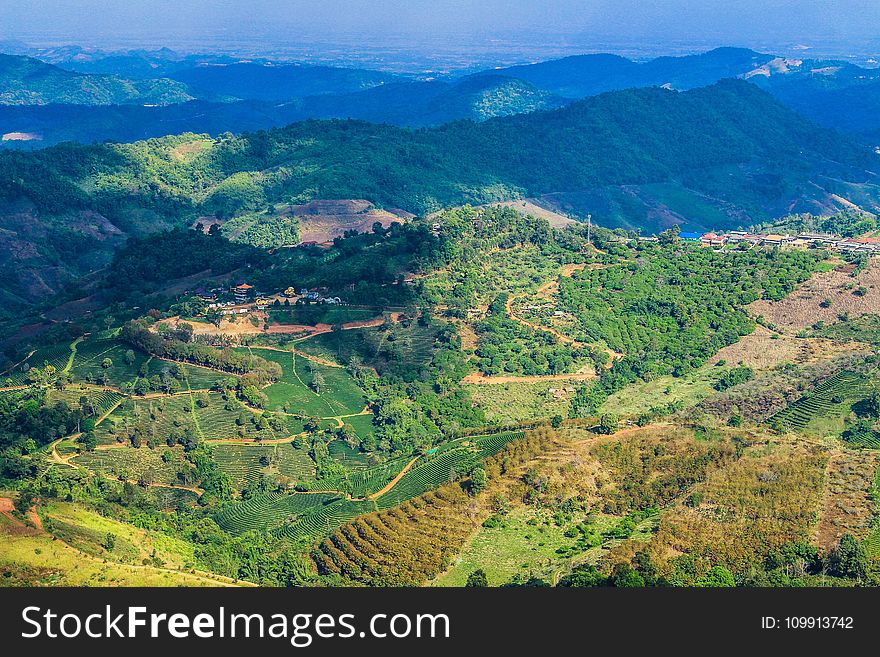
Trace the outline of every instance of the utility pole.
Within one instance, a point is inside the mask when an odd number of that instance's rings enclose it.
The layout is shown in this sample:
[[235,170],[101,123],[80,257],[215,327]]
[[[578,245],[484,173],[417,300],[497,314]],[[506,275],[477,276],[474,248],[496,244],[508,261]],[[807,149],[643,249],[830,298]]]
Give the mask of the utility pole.
[[591,244],[591,214],[588,214],[587,217],[588,233],[587,237],[588,241],[588,244]]

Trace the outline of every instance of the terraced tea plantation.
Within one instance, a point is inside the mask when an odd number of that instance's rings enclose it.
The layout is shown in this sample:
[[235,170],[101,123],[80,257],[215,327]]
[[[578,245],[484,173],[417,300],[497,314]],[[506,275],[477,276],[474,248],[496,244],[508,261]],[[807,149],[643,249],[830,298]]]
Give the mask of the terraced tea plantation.
[[63,371],[67,368],[71,355],[71,346],[66,344],[57,344],[44,348],[38,349],[24,361],[4,373],[0,379],[4,386],[9,385],[15,386],[27,384],[28,380],[27,371],[32,367],[42,368],[47,364],[51,365],[58,371]]
[[863,399],[872,393],[874,387],[871,381],[863,375],[847,371],[843,371],[834,375],[815,387],[812,393],[803,396],[778,413],[770,418],[769,423],[780,422],[789,429],[798,430],[805,428],[810,422],[827,414],[836,406],[845,401],[852,401]]
[[84,453],[71,459],[73,463],[111,478],[140,482],[179,485],[193,485],[195,481],[194,467],[186,461],[181,447],[169,448],[164,445],[155,449],[143,448],[137,449],[126,447]]
[[148,355],[138,350],[133,349],[116,338],[99,338],[89,337],[76,345],[76,354],[70,371],[78,381],[96,382],[117,387],[136,380],[141,366],[150,359]]
[[449,481],[451,473],[465,472],[482,459],[497,453],[510,441],[523,437],[523,432],[510,432],[486,436],[481,436],[450,442],[422,458],[386,493],[374,499],[360,500],[341,499],[306,514],[293,523],[277,529],[274,533],[277,538],[305,542],[329,533],[345,522],[363,513],[390,508],[420,495]]
[[48,393],[48,402],[64,401],[70,408],[78,408],[81,404],[81,398],[85,397],[93,412],[94,417],[99,418],[124,399],[123,395],[117,392],[90,386],[72,385],[61,390],[51,389]]
[[277,362],[282,366],[282,376],[280,380],[263,390],[269,400],[267,407],[272,410],[281,409],[288,413],[305,416],[330,417],[355,414],[363,410],[366,402],[363,392],[352,379],[344,368],[326,366],[310,361],[291,352],[252,347],[251,352],[263,358]]
[[314,465],[306,450],[297,449],[289,444],[262,446],[217,444],[212,447],[214,458],[221,470],[228,475],[236,488],[240,489],[257,482],[262,475],[286,478],[292,482],[314,478]]
[[340,499],[338,495],[319,493],[314,494],[304,493],[296,493],[284,494],[276,492],[270,492],[257,495],[246,501],[229,505],[215,516],[215,520],[222,529],[236,535],[249,531],[270,528],[286,521],[291,521],[305,512],[321,508],[333,501]]
[[[223,400],[223,393],[206,393],[182,394],[171,397],[126,399],[98,428],[96,434],[100,443],[109,443],[127,440],[132,431],[139,431],[144,440],[152,439],[164,442],[168,436],[177,436],[189,431],[198,437],[208,441],[236,438],[259,440],[272,440],[286,438],[302,431],[302,423],[294,418],[282,417],[283,427],[280,431],[269,427],[261,428],[258,424],[259,416],[233,399]],[[207,406],[200,405],[200,401],[207,402]]]

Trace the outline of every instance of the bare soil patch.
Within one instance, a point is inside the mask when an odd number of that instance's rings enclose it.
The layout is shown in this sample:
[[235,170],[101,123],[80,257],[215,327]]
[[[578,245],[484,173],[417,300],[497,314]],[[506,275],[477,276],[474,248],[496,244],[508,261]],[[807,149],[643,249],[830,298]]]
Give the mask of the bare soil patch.
[[[880,262],[872,260],[866,269],[853,278],[846,267],[815,274],[784,299],[778,302],[759,300],[749,305],[748,309],[753,316],[762,316],[783,332],[794,333],[811,326],[819,321],[829,324],[837,322],[842,313],[854,317],[871,313],[880,313]],[[864,288],[864,295],[856,293],[859,288]],[[829,300],[830,304],[823,308],[824,300]]]
[[338,236],[343,235],[346,231],[369,232],[376,222],[387,228],[392,222],[406,222],[415,215],[398,209],[378,209],[370,201],[356,199],[354,200],[317,200],[306,204],[289,206],[283,214],[298,217],[300,224],[300,239],[304,242],[312,241],[320,243],[329,241]]

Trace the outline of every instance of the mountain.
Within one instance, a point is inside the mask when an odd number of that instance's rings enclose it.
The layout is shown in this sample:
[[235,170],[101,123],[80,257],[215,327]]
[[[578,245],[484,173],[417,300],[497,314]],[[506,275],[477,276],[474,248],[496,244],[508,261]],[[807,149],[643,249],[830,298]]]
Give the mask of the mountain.
[[641,64],[616,55],[602,54],[573,56],[557,60],[498,69],[477,75],[503,76],[527,81],[538,88],[566,98],[581,98],[609,91],[648,86],[667,86],[673,89],[684,90],[715,83],[721,79],[742,76],[771,60],[773,56],[739,48],[718,48],[705,53],[678,57],[662,57]]
[[186,103],[151,107],[128,105],[92,107],[53,104],[39,107],[0,106],[0,135],[9,135],[3,145],[20,148],[30,146],[43,147],[66,141],[89,143],[105,141],[133,141],[183,132],[195,132],[216,135],[226,132],[251,131],[272,128],[307,119],[349,118],[403,126],[422,127],[463,119],[480,121],[495,117],[558,107],[570,101],[537,89],[528,83],[510,78],[485,76],[453,83],[439,81],[423,82],[413,81],[395,82],[348,94],[327,94],[294,99],[283,103],[249,100],[224,103],[199,100]]
[[0,105],[43,105],[53,103],[81,105],[146,104],[162,105],[189,101],[193,98],[182,83],[167,79],[132,80],[106,75],[90,75],[71,72],[29,57],[0,54]]
[[286,65],[245,63],[228,64],[209,64],[175,72],[173,78],[193,88],[203,96],[212,96],[277,102],[310,95],[348,93],[373,87],[397,80],[396,76],[382,72],[359,69],[295,64]]
[[462,121],[420,131],[348,120],[299,122],[280,129],[214,139],[191,134],[131,144],[62,145],[33,152],[0,153],[0,226],[7,241],[0,248],[0,270],[7,292],[32,301],[105,260],[115,240],[175,225],[190,225],[201,216],[223,221],[243,215],[270,216],[273,207],[316,199],[364,199],[378,205],[422,214],[448,205],[484,203],[520,197],[541,197],[545,204],[576,214],[592,213],[595,223],[656,231],[677,223],[696,230],[749,225],[796,211],[826,212],[853,202],[873,211],[880,207],[880,189],[875,180],[880,158],[868,149],[805,120],[756,87],[743,81],[730,80],[683,93],[654,88],[607,93],[554,110],[491,119],[480,123]]
[[846,62],[834,61],[786,59],[778,58],[747,76],[748,80],[773,94],[779,100],[796,111],[822,125],[853,134],[872,144],[876,144],[876,136],[880,128],[880,70],[863,68]]

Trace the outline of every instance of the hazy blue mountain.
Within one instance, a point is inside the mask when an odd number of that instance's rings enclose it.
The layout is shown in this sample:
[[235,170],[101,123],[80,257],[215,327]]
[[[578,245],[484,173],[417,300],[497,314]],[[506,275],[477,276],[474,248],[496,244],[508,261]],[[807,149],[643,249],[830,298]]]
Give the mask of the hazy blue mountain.
[[130,105],[91,107],[56,104],[34,107],[0,106],[0,134],[37,137],[29,141],[19,140],[2,142],[5,147],[27,148],[42,147],[65,141],[89,143],[104,141],[132,141],[184,132],[193,132],[217,135],[226,132],[252,131],[282,126],[295,121],[318,118],[348,118],[405,126],[422,127],[462,119],[481,121],[489,118],[558,107],[569,101],[537,89],[525,82],[508,78],[487,76],[462,81],[458,83],[409,81],[389,83],[351,94],[327,94],[296,99],[283,103],[250,100],[225,103],[200,101],[153,107]]
[[209,64],[175,72],[172,77],[194,89],[199,95],[222,96],[232,98],[271,101],[285,101],[293,98],[323,94],[339,94],[357,91],[399,80],[397,76],[381,72],[361,69],[303,65],[299,64],[277,65],[250,63]]
[[667,86],[674,89],[683,90],[715,83],[720,79],[745,75],[774,57],[740,48],[719,48],[701,54],[678,57],[662,57],[641,64],[616,55],[603,54],[574,56],[551,61],[499,69],[477,75],[501,75],[528,81],[536,87],[560,96],[578,98],[594,95],[607,91],[649,86]]
[[90,75],[68,71],[29,57],[0,54],[0,104],[11,105],[43,105],[51,103],[83,105],[148,104],[164,105],[192,100],[185,84],[167,79],[132,80],[109,75]]

